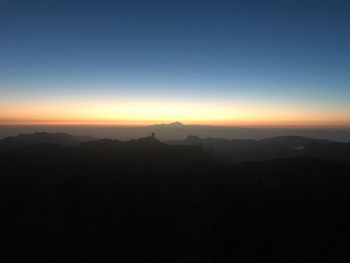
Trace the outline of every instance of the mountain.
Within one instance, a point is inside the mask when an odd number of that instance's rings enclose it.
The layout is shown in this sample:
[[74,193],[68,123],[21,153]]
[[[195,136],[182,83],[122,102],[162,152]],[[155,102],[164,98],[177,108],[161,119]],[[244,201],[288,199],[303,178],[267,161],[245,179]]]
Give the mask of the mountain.
[[[273,160],[273,159],[306,157],[339,161],[350,161],[350,143],[335,142],[327,140],[315,139],[298,136],[283,136],[263,139],[259,140],[247,139],[236,139],[230,140],[222,138],[202,138],[192,135],[183,140],[169,140],[163,143],[156,138],[154,133],[150,136],[126,141],[122,141],[109,139],[98,140],[89,136],[74,136],[63,133],[53,133],[39,132],[31,134],[21,134],[15,137],[8,137],[0,141],[0,151],[5,151],[11,149],[38,144],[53,144],[61,146],[79,146],[78,148],[96,147],[96,151],[104,147],[115,151],[120,148],[122,151],[129,152],[129,149],[139,149],[141,153],[144,149],[150,153],[157,150],[162,151],[169,148],[170,145],[177,146],[172,148],[180,152],[181,146],[191,146],[204,149],[211,157],[218,161],[233,162]],[[182,124],[174,123],[166,127],[171,127],[176,126],[182,128]],[[190,158],[190,154],[185,155]]]
[[178,121],[175,122],[167,124],[158,124],[150,126],[151,127],[183,127],[184,125],[184,124]]
[[[350,161],[350,143],[335,142],[327,140],[315,139],[298,136],[283,136],[263,139],[259,140],[245,139],[236,139],[230,140],[222,138],[202,138],[192,135],[183,140],[169,140],[163,143],[156,138],[153,132],[151,136],[125,141],[107,139],[99,140],[89,136],[74,136],[63,133],[53,133],[40,132],[31,134],[21,134],[15,137],[8,137],[0,141],[0,151],[4,151],[20,147],[38,144],[53,144],[61,146],[79,146],[78,148],[96,147],[97,150],[102,147],[116,150],[118,147],[127,153],[131,149],[138,149],[141,151],[145,149],[151,153],[156,150],[162,151],[171,145],[178,146],[171,148],[179,150],[183,146],[194,146],[198,148],[203,148],[213,158],[218,161],[233,162],[273,160],[274,159],[289,158],[306,157],[331,160],[336,161]],[[176,126],[182,127],[182,124],[175,123],[168,127]],[[188,159],[191,156],[186,155]]]
[[130,165],[136,162],[146,163],[155,160],[161,163],[208,161],[209,156],[203,149],[202,145],[179,145],[173,146],[160,142],[154,135],[128,141],[123,141],[108,139],[96,139],[94,140],[89,137],[76,137],[64,134],[44,134],[38,133],[38,134],[19,136],[19,138],[10,138],[3,140],[7,143],[9,139],[12,144],[5,144],[0,150],[4,154],[0,158],[5,159],[10,155],[15,155],[23,157],[27,163],[37,163],[38,160],[49,159],[62,161],[67,159],[74,160],[80,160],[81,157],[94,161],[102,161],[114,165],[119,159],[119,166]]
[[285,136],[256,140],[247,139],[243,140],[229,140],[221,138],[209,138],[203,139],[196,136],[189,136],[183,140],[170,140],[165,143],[172,145],[194,145],[199,144],[203,145],[204,149],[208,150],[216,160],[234,162],[272,160],[272,159],[289,158],[306,157],[324,159],[338,161],[350,161],[350,144],[348,143],[333,142],[328,140],[312,139],[299,136]]
[[328,140],[318,139],[308,138],[300,136],[281,136],[277,137],[269,138],[259,140],[262,143],[276,143],[290,147],[294,148],[299,147],[305,147],[311,144],[317,143],[318,144],[332,143],[332,141]]
[[86,154],[97,157],[93,158],[101,159],[105,162],[111,161],[113,165],[118,159],[119,163],[119,166],[130,165],[136,163],[140,163],[147,164],[156,162],[161,166],[165,164],[180,163],[187,162],[185,163],[198,162],[207,162],[209,159],[209,155],[204,150],[201,145],[178,145],[174,146],[165,144],[156,139],[154,136],[141,138],[128,141],[108,140],[108,139],[85,142],[81,143],[74,148],[72,154],[76,154],[79,156]]
[[174,122],[174,123],[155,125],[148,126],[143,128],[139,128],[140,132],[144,130],[155,132],[161,140],[178,140],[192,134],[204,138],[212,137],[219,138],[224,138],[229,140],[236,139],[251,139],[260,140],[265,138],[282,137],[290,137],[291,134],[295,134],[298,137],[314,138],[320,140],[325,139],[335,141],[346,142],[350,142],[350,129],[305,128],[269,128],[249,127],[229,126],[207,125],[193,125],[183,124],[180,122]]
[[[201,141],[222,147],[233,148],[226,140],[220,139],[191,137],[187,138],[190,145],[170,145],[162,143],[153,136],[128,141],[106,139],[83,142],[70,146],[47,143],[27,145],[0,152],[0,192],[1,222],[0,226],[1,262],[151,262],[157,263],[172,262],[184,263],[191,262],[223,263],[228,262],[302,262],[306,258],[316,262],[347,262],[350,239],[350,176],[350,163],[301,158],[232,164],[214,162],[197,142]],[[295,152],[291,147],[309,141],[303,138],[277,138],[273,141],[238,140],[233,142],[234,147],[241,145],[241,154],[252,149],[260,149],[261,153],[272,152],[283,149]],[[306,147],[324,147],[327,143],[310,142]]]
[[98,138],[110,138],[122,140],[130,140],[134,138],[144,137],[154,132],[157,138],[162,141],[171,140],[180,140],[191,134],[204,138],[212,137],[217,138],[224,138],[229,140],[236,139],[251,139],[260,140],[266,138],[294,135],[310,138],[321,139],[325,139],[342,142],[350,142],[350,128],[283,128],[243,127],[208,125],[198,125],[184,124],[180,122],[174,122],[167,124],[160,124],[145,126],[134,126],[94,125],[83,125],[43,126],[32,126],[28,125],[18,126],[4,126],[0,127],[0,139],[20,133],[32,133],[38,131],[44,131],[49,133],[62,132],[60,133],[83,135],[88,134]]
[[0,151],[23,146],[37,144],[45,143],[56,144],[64,146],[71,146],[79,144],[81,142],[87,141],[94,140],[94,138],[90,136],[74,136],[59,132],[55,133],[39,132],[29,134],[20,134],[14,137],[7,137],[1,140],[0,141]]

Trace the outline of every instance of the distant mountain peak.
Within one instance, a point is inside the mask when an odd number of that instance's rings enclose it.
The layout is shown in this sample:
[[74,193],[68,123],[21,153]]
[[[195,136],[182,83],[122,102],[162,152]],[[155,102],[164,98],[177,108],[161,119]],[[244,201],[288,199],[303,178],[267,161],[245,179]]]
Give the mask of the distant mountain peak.
[[184,124],[178,121],[175,122],[167,124],[169,126],[184,126]]
[[175,122],[164,124],[165,123],[160,124],[156,124],[149,127],[180,127],[185,126],[184,124],[178,121],[175,121]]

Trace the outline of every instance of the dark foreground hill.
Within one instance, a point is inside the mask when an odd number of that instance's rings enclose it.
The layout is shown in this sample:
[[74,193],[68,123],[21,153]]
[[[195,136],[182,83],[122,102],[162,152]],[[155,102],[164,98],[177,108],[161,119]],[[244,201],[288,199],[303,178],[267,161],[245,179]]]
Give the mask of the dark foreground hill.
[[165,142],[171,145],[203,145],[204,149],[210,152],[215,159],[222,161],[235,162],[235,163],[245,161],[260,161],[284,158],[314,158],[338,161],[350,161],[350,143],[335,142],[327,140],[314,139],[297,136],[287,136],[270,138],[259,140],[232,140],[213,138],[209,138],[203,139],[196,136],[189,136],[184,140],[173,140]]
[[20,134],[16,136],[12,137],[7,137],[1,140],[0,141],[0,151],[11,149],[19,147],[41,143],[48,143],[61,145],[66,146],[71,146],[79,144],[80,142],[84,142],[94,140],[94,138],[90,136],[74,136],[67,134],[58,132],[54,133],[40,132],[29,134]]
[[259,140],[265,138],[282,136],[295,135],[306,137],[326,139],[334,141],[345,142],[350,141],[350,128],[286,128],[265,128],[241,127],[206,125],[187,125],[178,122],[167,124],[162,124],[147,126],[125,126],[103,125],[14,125],[16,126],[6,125],[0,127],[0,139],[9,136],[13,136],[19,133],[29,134],[38,131],[44,131],[49,133],[58,132],[72,134],[87,134],[101,138],[110,138],[124,140],[129,140],[135,138],[142,137],[153,132],[156,132],[158,138],[163,141],[168,140],[179,140],[184,138],[189,135],[196,135],[202,138],[210,137],[232,139],[254,139]]
[[[271,160],[285,158],[302,158],[300,157],[323,159],[335,161],[350,161],[350,143],[337,142],[326,140],[307,138],[299,136],[286,136],[269,138],[258,140],[247,139],[233,140],[229,140],[221,138],[209,138],[203,139],[196,136],[189,136],[183,140],[172,140],[166,141],[166,144],[173,145],[191,145],[201,147],[207,152],[216,160],[220,161],[237,163],[244,161],[258,161]],[[122,145],[132,145],[133,140],[127,142],[123,142],[116,140],[99,140],[90,136],[74,136],[63,133],[54,133],[38,132],[31,134],[23,134],[13,137],[7,137],[0,141],[0,151],[5,151],[10,149],[37,144],[55,144],[63,146],[76,146],[82,142],[90,142],[94,145],[104,143],[105,145],[118,146],[122,152],[128,149],[121,149]],[[181,123],[176,122],[170,125],[164,127],[183,127]],[[140,144],[144,139],[138,139],[136,144]]]
[[151,137],[126,142],[103,140],[81,143],[75,146],[63,146],[55,144],[38,144],[15,148],[0,153],[0,195],[1,214],[0,235],[0,262],[181,262],[298,262],[302,261],[323,262],[347,262],[350,257],[348,249],[350,242],[350,167],[348,163],[302,158],[257,162],[250,162],[233,165],[214,162],[200,145],[178,146],[166,145]]

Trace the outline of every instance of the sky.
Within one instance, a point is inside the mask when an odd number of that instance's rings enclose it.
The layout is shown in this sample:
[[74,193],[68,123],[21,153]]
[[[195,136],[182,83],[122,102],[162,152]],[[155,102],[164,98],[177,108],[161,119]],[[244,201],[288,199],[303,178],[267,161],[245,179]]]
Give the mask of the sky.
[[185,0],[169,1],[101,1],[49,0],[35,1],[0,0],[0,125],[25,124],[96,124],[139,125],[179,121],[188,124],[216,124],[237,126],[309,126],[350,127],[350,1],[297,1],[204,1]]

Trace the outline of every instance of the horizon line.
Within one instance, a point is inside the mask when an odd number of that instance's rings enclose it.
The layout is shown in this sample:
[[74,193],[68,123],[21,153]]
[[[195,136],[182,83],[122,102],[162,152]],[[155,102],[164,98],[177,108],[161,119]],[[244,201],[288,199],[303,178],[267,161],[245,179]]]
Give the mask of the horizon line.
[[153,122],[149,121],[145,122],[108,122],[98,121],[100,122],[82,121],[0,121],[0,127],[3,126],[104,126],[109,127],[113,126],[118,127],[147,127],[161,125],[165,125],[165,126],[177,123],[178,127],[185,126],[204,126],[242,128],[306,128],[343,129],[350,129],[350,124],[346,123],[346,124],[339,122],[334,123],[330,123],[308,122],[309,123],[295,121],[295,122],[282,123],[282,122],[273,124],[271,123],[239,123],[205,122],[197,122],[185,123],[181,121],[165,122]]

